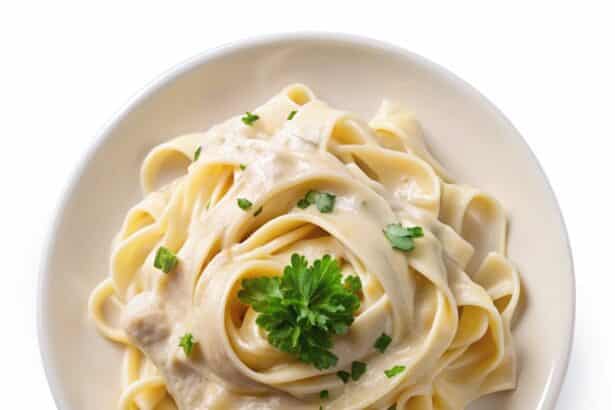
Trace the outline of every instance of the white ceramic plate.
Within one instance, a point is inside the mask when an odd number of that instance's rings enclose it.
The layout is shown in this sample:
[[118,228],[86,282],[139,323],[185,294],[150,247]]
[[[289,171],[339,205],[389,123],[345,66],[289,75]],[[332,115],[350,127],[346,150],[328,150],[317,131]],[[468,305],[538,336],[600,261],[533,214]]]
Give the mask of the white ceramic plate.
[[149,148],[179,134],[205,129],[230,116],[256,107],[289,83],[303,82],[333,105],[370,117],[383,97],[400,100],[414,110],[425,129],[431,149],[456,178],[493,194],[504,204],[510,215],[509,254],[521,271],[525,297],[514,332],[520,363],[518,387],[514,392],[495,394],[473,405],[472,409],[526,410],[554,408],[566,368],[571,344],[574,312],[574,282],[569,244],[557,203],[541,168],[521,136],[498,110],[470,86],[442,68],[414,54],[386,44],[346,35],[305,34],[276,36],[251,40],[213,50],[178,66],[148,87],[105,128],[75,175],[61,206],[49,239],[40,279],[39,308],[39,339],[46,371],[59,410],[109,410],[117,407],[120,355],[118,348],[97,334],[85,311],[90,290],[108,274],[109,245],[127,210],[139,197],[138,169]]

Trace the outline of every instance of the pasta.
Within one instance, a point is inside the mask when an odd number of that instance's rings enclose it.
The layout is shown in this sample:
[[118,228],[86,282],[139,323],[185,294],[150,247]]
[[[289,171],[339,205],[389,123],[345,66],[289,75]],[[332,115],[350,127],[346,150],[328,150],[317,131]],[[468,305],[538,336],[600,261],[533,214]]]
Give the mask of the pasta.
[[[331,108],[304,85],[291,85],[252,113],[232,118],[204,133],[184,135],[155,147],[147,156],[140,171],[145,198],[129,211],[113,245],[109,276],[90,295],[89,312],[101,334],[125,348],[119,409],[322,409],[462,409],[482,395],[516,387],[516,361],[510,326],[521,291],[519,274],[506,256],[506,213],[495,199],[472,187],[456,184],[427,149],[415,117],[400,105],[385,100],[369,125],[350,113]],[[319,368],[287,350],[273,346],[255,305],[248,304],[238,296],[254,278],[280,278],[294,253],[311,262],[330,254],[343,279],[358,276],[361,290],[339,290],[359,299],[350,327],[336,330],[330,350],[332,362]],[[169,170],[180,169],[182,175],[167,183],[162,182]]]

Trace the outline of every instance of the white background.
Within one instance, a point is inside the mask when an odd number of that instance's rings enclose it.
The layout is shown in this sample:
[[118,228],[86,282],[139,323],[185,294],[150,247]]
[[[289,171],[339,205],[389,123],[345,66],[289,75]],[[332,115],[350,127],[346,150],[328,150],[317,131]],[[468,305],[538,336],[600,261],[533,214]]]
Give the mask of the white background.
[[[163,71],[190,56],[217,45],[263,33],[304,30],[327,30],[359,34],[398,44],[447,67],[480,90],[508,116],[525,137],[545,169],[560,202],[571,239],[576,268],[577,311],[574,347],[567,376],[557,409],[615,409],[615,292],[615,222],[615,143],[615,14],[608,4],[613,2],[485,1],[423,2],[399,1],[232,1],[167,2],[110,1],[79,1],[3,2],[0,6],[0,239],[0,334],[2,407],[9,409],[54,409],[40,361],[35,324],[36,286],[42,246],[68,178],[100,128],[124,102]],[[532,240],[532,232],[526,232],[528,242]],[[549,318],[544,318],[547,332]]]

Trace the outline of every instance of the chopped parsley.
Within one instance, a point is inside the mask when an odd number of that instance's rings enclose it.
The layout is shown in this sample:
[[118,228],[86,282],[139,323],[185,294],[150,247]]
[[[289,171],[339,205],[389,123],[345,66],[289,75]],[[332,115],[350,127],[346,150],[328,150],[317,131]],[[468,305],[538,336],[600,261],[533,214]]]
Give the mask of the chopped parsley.
[[322,213],[331,213],[334,208],[336,196],[333,194],[329,193],[310,190],[305,194],[304,198],[300,199],[297,204],[298,208],[304,209],[308,208],[310,205],[315,204],[318,210]]
[[244,164],[240,164],[239,167],[241,171],[242,169],[242,171],[246,169],[248,167]]
[[155,256],[154,267],[161,270],[166,273],[169,273],[176,266],[177,262],[177,258],[175,254],[164,246],[159,247]]
[[415,245],[414,240],[416,238],[423,237],[423,229],[420,227],[404,227],[399,223],[394,224],[389,224],[383,231],[386,237],[392,245],[392,248],[407,252],[414,250]]
[[363,362],[355,361],[353,361],[351,365],[351,376],[352,380],[356,381],[366,372],[367,368],[367,364]]
[[403,372],[406,368],[406,366],[397,365],[395,366],[394,366],[390,369],[384,371],[384,372],[387,377],[387,378],[391,378]]
[[292,120],[297,113],[297,110],[292,110],[289,114],[287,118],[287,120]]
[[333,211],[335,200],[335,195],[328,193],[322,193],[316,197],[316,206],[321,213],[329,213]]
[[179,347],[182,347],[186,356],[190,356],[194,346],[195,342],[192,334],[190,333],[185,333],[181,338],[179,342]]
[[382,353],[384,353],[386,349],[389,345],[391,343],[392,339],[391,337],[384,333],[383,332],[379,338],[378,338],[374,344],[374,347]]
[[253,114],[250,112],[246,112],[246,113],[241,119],[243,123],[249,126],[252,126],[254,122],[258,120],[260,117],[257,115]]
[[387,410],[396,410],[397,408],[396,404],[394,404],[390,406]]
[[341,370],[336,373],[336,374],[342,381],[345,385],[347,383],[350,377],[350,373],[349,373],[345,371]]
[[237,201],[238,207],[245,211],[249,210],[252,206],[253,205],[252,202],[247,199],[243,198],[238,198]]
[[258,208],[258,210],[253,213],[253,216],[257,216],[262,212],[263,208],[262,206]]
[[358,296],[343,285],[341,270],[337,260],[328,255],[316,260],[309,267],[306,257],[297,254],[293,254],[281,277],[257,277],[243,280],[238,296],[241,302],[252,307],[259,314],[256,323],[268,333],[268,342],[277,349],[291,354],[303,362],[311,364],[319,369],[326,369],[336,365],[338,358],[330,350],[333,344],[333,336],[347,333],[354,320],[354,312],[360,307],[360,300]]
[[320,395],[319,393],[321,399],[327,399],[329,397],[329,393],[328,390],[324,390],[320,391]]
[[194,161],[197,161],[199,158],[202,150],[202,146],[199,146],[194,153]]

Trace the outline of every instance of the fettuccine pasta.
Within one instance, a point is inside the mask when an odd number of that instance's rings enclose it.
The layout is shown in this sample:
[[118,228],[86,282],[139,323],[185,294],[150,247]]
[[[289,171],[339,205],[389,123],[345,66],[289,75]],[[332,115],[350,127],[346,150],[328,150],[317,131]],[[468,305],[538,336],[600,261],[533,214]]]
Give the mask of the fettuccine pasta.
[[[181,136],[155,147],[147,156],[140,172],[145,197],[129,211],[113,245],[109,276],[91,293],[89,312],[101,334],[126,348],[121,370],[122,391],[117,404],[121,410],[266,409],[462,409],[482,395],[515,387],[516,363],[510,325],[521,291],[519,275],[506,256],[506,215],[501,205],[492,197],[472,187],[453,183],[446,171],[428,151],[415,117],[400,105],[386,100],[369,124],[350,113],[331,108],[303,85],[291,85],[256,110],[233,118],[204,132]],[[330,255],[342,278],[359,277],[361,290],[352,289],[361,304],[353,307],[351,324],[331,332],[330,363],[317,366],[289,349],[274,346],[259,316],[270,305],[247,304],[238,294],[255,278],[280,278],[294,255],[299,255],[309,263]],[[169,182],[164,179],[173,168],[182,174]]]

